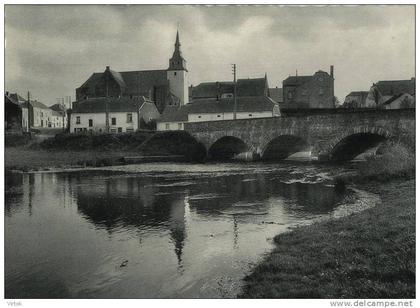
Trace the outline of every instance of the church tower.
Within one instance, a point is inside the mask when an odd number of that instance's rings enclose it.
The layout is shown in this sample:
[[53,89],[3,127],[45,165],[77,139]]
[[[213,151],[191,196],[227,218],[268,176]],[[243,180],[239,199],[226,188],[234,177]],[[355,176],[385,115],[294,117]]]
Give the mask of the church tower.
[[169,61],[169,67],[167,71],[167,78],[169,81],[169,86],[170,92],[180,99],[181,106],[188,103],[189,96],[188,93],[188,72],[186,68],[186,62],[181,53],[180,46],[179,35],[178,30],[176,36],[175,49],[171,59]]

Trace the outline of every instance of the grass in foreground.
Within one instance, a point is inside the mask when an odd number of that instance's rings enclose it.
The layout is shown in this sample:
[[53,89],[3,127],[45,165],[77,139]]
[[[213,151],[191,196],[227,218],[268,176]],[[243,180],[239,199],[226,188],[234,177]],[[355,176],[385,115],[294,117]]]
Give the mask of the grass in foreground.
[[276,248],[245,280],[246,285],[240,297],[251,298],[415,298],[415,184],[414,180],[400,182],[390,182],[379,186],[373,182],[368,189],[382,195],[382,204],[358,214],[301,228],[289,233],[279,235],[275,238]]

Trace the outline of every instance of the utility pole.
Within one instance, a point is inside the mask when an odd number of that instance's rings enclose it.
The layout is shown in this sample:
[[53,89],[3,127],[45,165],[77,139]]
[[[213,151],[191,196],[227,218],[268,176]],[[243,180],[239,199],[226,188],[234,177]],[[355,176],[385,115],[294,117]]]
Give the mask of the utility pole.
[[233,119],[236,120],[237,116],[237,95],[236,76],[236,64],[232,64],[232,68],[234,79],[234,106],[233,115]]
[[28,90],[27,95],[27,104],[28,114],[27,128],[29,135],[30,139],[32,139],[31,130],[31,126],[32,122],[31,120],[33,116],[33,109],[31,113],[30,95],[30,93]]

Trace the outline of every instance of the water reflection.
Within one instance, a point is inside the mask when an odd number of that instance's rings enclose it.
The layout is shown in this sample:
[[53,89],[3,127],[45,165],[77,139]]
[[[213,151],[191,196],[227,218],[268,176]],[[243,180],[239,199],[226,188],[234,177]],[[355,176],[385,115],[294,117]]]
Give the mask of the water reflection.
[[[200,176],[152,174],[133,175],[109,173],[84,174],[77,173],[6,175],[6,297],[110,297],[127,298],[150,297],[218,297],[217,288],[209,287],[221,277],[226,276],[240,278],[245,272],[244,265],[257,260],[272,246],[267,239],[295,224],[329,214],[342,202],[348,191],[341,193],[324,184],[293,182],[290,175],[278,171],[259,173],[254,171],[235,174],[228,173],[217,176]],[[128,260],[127,270],[119,266],[124,259]]]

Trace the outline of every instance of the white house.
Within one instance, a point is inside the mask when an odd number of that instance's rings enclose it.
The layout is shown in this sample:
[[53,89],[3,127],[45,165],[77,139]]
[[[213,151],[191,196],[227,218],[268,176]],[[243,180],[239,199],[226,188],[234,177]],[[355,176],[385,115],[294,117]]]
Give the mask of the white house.
[[[235,104],[233,98],[210,98],[206,99],[198,99],[184,106],[168,106],[157,123],[157,131],[172,130],[183,130],[185,122],[198,122],[213,121],[232,120],[234,117]],[[280,110],[278,104],[269,97],[265,96],[256,96],[252,97],[237,97],[236,102],[236,119],[264,118],[280,116]]]
[[142,128],[150,128],[150,124],[157,119],[160,115],[154,103],[148,100],[143,97],[132,99],[124,97],[122,98],[104,98],[93,98],[75,102],[71,112],[70,127],[70,132],[74,133],[83,132],[94,132],[99,133],[106,132],[117,133],[132,132]]

